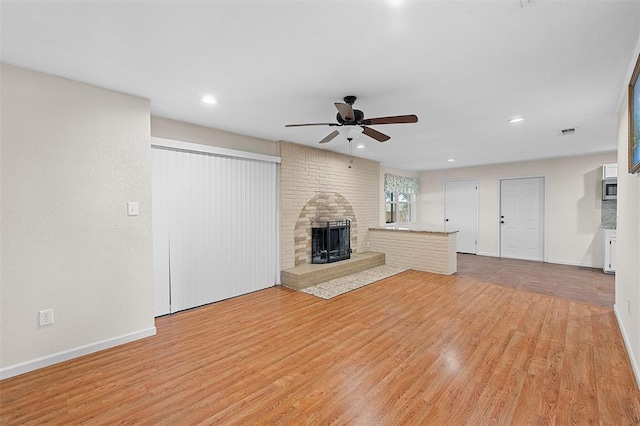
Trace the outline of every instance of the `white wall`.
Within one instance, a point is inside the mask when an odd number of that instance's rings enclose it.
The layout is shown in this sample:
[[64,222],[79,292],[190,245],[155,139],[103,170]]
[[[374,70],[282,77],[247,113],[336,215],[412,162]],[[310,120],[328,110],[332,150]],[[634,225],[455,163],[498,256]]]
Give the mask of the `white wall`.
[[[153,306],[149,101],[76,82],[8,65],[1,65],[2,210],[1,227],[2,264],[0,377],[7,377],[120,343],[155,334]],[[54,325],[38,327],[38,310],[54,309]],[[136,217],[127,217],[127,201],[138,201],[140,214]]]
[[279,156],[279,142],[257,138],[193,124],[161,117],[152,116],[151,119],[151,135],[156,137],[225,148],[248,152],[256,153],[275,156]]
[[[420,173],[418,172],[408,171],[387,166],[381,164],[380,169],[380,205],[379,212],[380,210],[379,225],[384,227],[386,224],[386,214],[385,207],[384,174],[390,174],[412,178],[420,178]],[[420,203],[420,197],[418,194],[416,197],[416,222],[420,217],[419,207]]]
[[545,193],[545,260],[550,262],[597,267],[601,267],[603,262],[602,233],[600,229],[601,215],[601,194],[602,164],[617,161],[614,152],[584,156],[513,163],[425,172],[420,175],[421,187],[419,200],[420,222],[429,227],[442,228],[444,221],[444,181],[449,179],[478,178],[479,216],[478,255],[498,256],[499,252],[499,187],[501,178],[544,176],[546,184]]
[[[617,232],[617,247],[615,293],[615,311],[639,385],[640,387],[640,371],[637,367],[640,363],[640,174],[628,174],[628,115],[627,90],[625,94],[618,116],[618,189],[617,211],[618,215]],[[636,49],[630,69],[634,65],[640,49]]]

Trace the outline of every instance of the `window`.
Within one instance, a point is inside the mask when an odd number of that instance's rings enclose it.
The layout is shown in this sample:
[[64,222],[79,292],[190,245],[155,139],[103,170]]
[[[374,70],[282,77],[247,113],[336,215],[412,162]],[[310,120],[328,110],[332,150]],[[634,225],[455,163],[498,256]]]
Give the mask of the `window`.
[[416,194],[419,193],[419,179],[385,173],[384,178],[385,204],[385,219],[386,223],[406,223],[415,221],[416,213]]
[[401,223],[412,222],[414,219],[415,203],[415,194],[404,193],[386,192],[385,195],[385,201],[386,223]]

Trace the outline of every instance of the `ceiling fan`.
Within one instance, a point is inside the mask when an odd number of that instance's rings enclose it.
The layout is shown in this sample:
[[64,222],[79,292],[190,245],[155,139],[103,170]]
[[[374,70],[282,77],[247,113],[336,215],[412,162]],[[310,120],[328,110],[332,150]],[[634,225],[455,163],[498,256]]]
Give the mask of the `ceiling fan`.
[[[407,115],[371,118],[364,118],[364,113],[360,110],[352,108],[356,100],[356,96],[344,96],[344,103],[335,102],[338,113],[336,117],[337,123],[319,123],[297,124],[289,124],[284,127],[319,126],[349,126],[348,130],[355,129],[357,134],[361,132],[370,137],[380,142],[385,142],[391,137],[368,126],[372,125],[410,123],[416,123],[418,119],[417,115]],[[318,143],[327,143],[333,139],[341,133],[338,129],[333,131]],[[351,141],[354,137],[347,134],[346,138]]]

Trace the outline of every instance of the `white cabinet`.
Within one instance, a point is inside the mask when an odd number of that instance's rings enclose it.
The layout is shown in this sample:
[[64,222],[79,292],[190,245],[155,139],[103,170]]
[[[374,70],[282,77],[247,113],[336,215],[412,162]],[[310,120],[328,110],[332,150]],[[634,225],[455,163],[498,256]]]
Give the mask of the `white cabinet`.
[[603,179],[616,178],[618,177],[618,167],[617,163],[612,163],[608,164],[604,164],[603,167]]
[[605,273],[615,273],[616,246],[616,229],[604,229],[604,262],[603,269]]

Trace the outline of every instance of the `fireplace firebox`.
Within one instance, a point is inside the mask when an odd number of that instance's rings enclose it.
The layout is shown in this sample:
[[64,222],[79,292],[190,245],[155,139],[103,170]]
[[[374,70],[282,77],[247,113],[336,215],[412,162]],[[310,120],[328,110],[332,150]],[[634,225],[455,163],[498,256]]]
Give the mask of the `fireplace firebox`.
[[349,259],[351,254],[350,243],[350,220],[312,222],[312,259],[311,263],[316,264],[329,263]]

